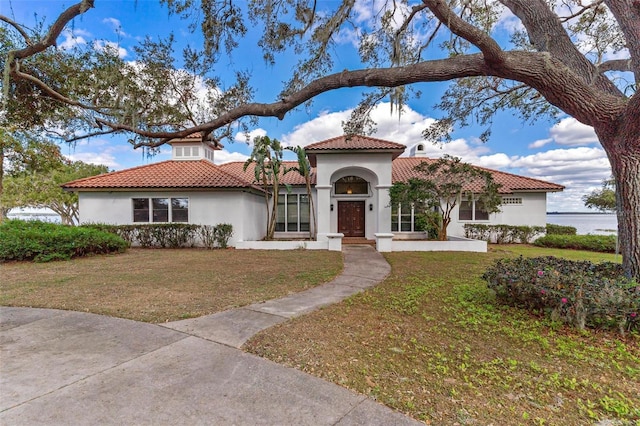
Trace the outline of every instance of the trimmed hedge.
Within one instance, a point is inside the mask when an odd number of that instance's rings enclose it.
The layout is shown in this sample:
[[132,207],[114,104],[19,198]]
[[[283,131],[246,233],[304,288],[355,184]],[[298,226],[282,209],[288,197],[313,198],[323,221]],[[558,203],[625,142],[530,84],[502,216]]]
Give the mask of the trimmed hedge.
[[546,226],[546,235],[577,235],[577,228],[571,226],[567,226],[547,223]]
[[596,235],[588,234],[586,235],[548,235],[537,239],[534,243],[535,245],[543,247],[571,249],[593,251],[597,252],[616,253],[616,235]]
[[124,252],[128,246],[127,242],[115,235],[95,229],[84,228],[38,221],[5,220],[0,226],[0,261],[29,261],[44,262],[56,260],[67,260],[72,258],[98,254],[103,254],[117,252]]
[[640,328],[640,287],[637,282],[624,277],[621,264],[606,262],[596,264],[586,261],[573,261],[553,257],[521,258],[500,259],[484,273],[483,277],[488,283],[488,287],[495,292],[497,300],[505,304],[519,306],[548,315],[553,319],[572,324],[581,329],[585,327],[616,328],[621,332]]
[[229,240],[233,234],[232,224],[219,224],[215,226],[178,223],[159,223],[153,224],[119,225],[97,224],[84,225],[82,226],[116,234],[131,244],[146,248],[176,248],[202,246],[210,249],[217,248],[227,248]]
[[471,224],[464,224],[465,238],[476,239],[499,244],[520,243],[529,243],[537,236],[545,232],[545,228],[540,226],[525,226],[503,225]]

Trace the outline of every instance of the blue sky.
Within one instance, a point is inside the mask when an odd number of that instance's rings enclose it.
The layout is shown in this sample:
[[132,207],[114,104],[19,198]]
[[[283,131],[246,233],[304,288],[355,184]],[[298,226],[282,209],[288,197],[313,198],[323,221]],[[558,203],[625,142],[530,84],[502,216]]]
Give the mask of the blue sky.
[[[602,180],[610,176],[609,163],[592,129],[569,117],[562,117],[557,123],[542,119],[534,125],[523,123],[511,113],[500,113],[494,122],[492,136],[487,144],[477,141],[482,129],[474,125],[456,131],[450,144],[429,146],[430,157],[439,157],[446,153],[457,156],[470,163],[558,183],[567,186],[563,193],[549,194],[548,211],[587,211],[580,197],[601,185]],[[74,21],[58,40],[59,49],[81,43],[110,44],[118,47],[121,57],[126,60],[133,60],[132,47],[146,36],[156,39],[167,36],[172,29],[179,42],[191,41],[197,43],[197,38],[186,30],[186,23],[168,15],[156,0],[95,0],[95,7]],[[316,97],[312,105],[290,113],[281,122],[275,118],[262,119],[252,131],[252,136],[266,134],[279,139],[287,145],[304,145],[342,134],[341,122],[347,119],[350,111],[360,99],[361,89],[343,89]],[[390,104],[384,101],[372,114],[378,131],[372,136],[405,144],[410,147],[421,140],[421,132],[432,119],[443,114],[433,108],[447,85],[429,83],[420,85],[421,98],[410,102],[402,115],[392,114]],[[276,67],[266,66],[256,44],[256,35],[250,33],[239,52],[220,61],[222,77],[232,68],[252,71],[251,83],[257,88],[256,102],[274,102],[295,61],[292,57],[278,58]],[[63,147],[63,153],[72,159],[106,165],[115,170],[168,159],[170,155],[168,146],[153,158],[146,158],[141,151],[134,151],[123,136],[111,138],[101,137],[80,142],[74,147]],[[0,12],[19,22],[33,24],[35,14],[51,23],[65,7],[75,3],[71,0],[1,0]],[[234,143],[227,142],[224,150],[217,153],[217,162],[243,161],[250,151],[243,134],[238,134]],[[336,70],[356,68],[351,42],[345,37],[343,48],[337,51]]]

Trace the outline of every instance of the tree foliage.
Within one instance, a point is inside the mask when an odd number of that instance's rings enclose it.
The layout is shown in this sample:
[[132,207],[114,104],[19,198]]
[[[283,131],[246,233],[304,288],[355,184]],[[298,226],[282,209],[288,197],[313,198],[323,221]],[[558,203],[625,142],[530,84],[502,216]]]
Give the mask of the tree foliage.
[[288,171],[283,162],[283,149],[281,144],[276,138],[272,139],[267,136],[256,136],[253,141],[254,145],[250,156],[245,162],[243,167],[245,171],[253,163],[254,182],[260,184],[264,192],[267,217],[266,223],[267,227],[265,239],[270,241],[274,238],[277,216],[277,200],[279,192],[281,177]]
[[[156,147],[172,139],[200,131],[204,138],[228,135],[231,124],[246,124],[245,118],[266,117],[283,118],[289,111],[328,91],[350,87],[368,87],[346,130],[357,133],[372,127],[368,114],[375,103],[388,96],[398,110],[411,97],[421,93],[411,88],[414,83],[452,81],[439,105],[444,115],[423,134],[430,139],[445,140],[455,126],[478,122],[485,127],[480,139],[489,140],[494,112],[504,109],[517,112],[525,122],[565,113],[593,127],[611,163],[616,182],[619,234],[626,274],[640,278],[640,138],[640,97],[636,94],[640,79],[640,7],[637,0],[493,0],[422,0],[340,1],[332,2],[273,0],[256,0],[245,4],[223,0],[162,0],[170,12],[189,20],[191,31],[199,30],[205,42],[201,47],[187,46],[182,55],[183,68],[179,68],[173,50],[174,40],[144,41],[136,51],[136,63],[125,63],[110,50],[65,52],[55,49],[56,39],[71,21],[94,7],[94,0],[82,0],[66,9],[51,26],[27,30],[26,26],[0,14],[3,25],[0,39],[5,65],[3,87],[6,109],[3,123],[30,119],[26,112],[36,105],[39,120],[50,128],[70,129],[71,139],[93,134],[128,132],[134,145]],[[234,83],[225,85],[213,74],[224,58],[241,44],[249,28],[262,32],[258,44],[268,64],[293,54],[298,60],[277,99],[257,103],[249,74],[238,72]],[[359,64],[346,69],[338,48],[346,40],[356,45]],[[199,87],[205,87],[206,96],[197,96]]]
[[12,202],[8,202],[7,197],[4,196],[4,191],[5,177],[17,177],[28,172],[37,173],[45,173],[58,166],[64,161],[58,145],[50,141],[43,140],[21,132],[12,132],[5,128],[0,127],[0,222],[4,218],[10,209],[17,206]]
[[312,167],[305,150],[304,147],[298,146],[294,147],[288,147],[287,149],[295,153],[297,157],[297,166],[288,168],[287,171],[297,172],[304,180],[311,213],[313,222],[313,228],[310,237],[313,241],[317,232],[317,220],[314,202],[312,194]]
[[[401,204],[412,205],[415,213],[423,217],[433,227],[438,230],[438,239],[444,242],[447,238],[447,228],[451,221],[451,214],[461,199],[475,200],[477,204],[482,204],[488,213],[495,213],[500,211],[501,198],[498,193],[499,185],[494,182],[492,175],[488,171],[476,168],[470,164],[462,162],[460,158],[447,156],[432,162],[423,162],[414,169],[423,175],[419,178],[412,178],[405,182],[397,182],[389,190],[391,205]],[[436,216],[428,213],[438,211],[440,215]]]
[[616,209],[615,184],[615,180],[612,178],[604,180],[600,189],[594,190],[589,194],[582,197],[586,207],[598,209],[603,212],[614,212]]
[[27,170],[21,173],[5,177],[3,181],[2,204],[7,210],[16,207],[48,208],[60,215],[63,224],[71,225],[78,222],[78,197],[76,193],[64,191],[61,187],[63,183],[108,172],[108,167],[84,163],[80,161],[71,161],[63,160],[53,167],[42,170]]

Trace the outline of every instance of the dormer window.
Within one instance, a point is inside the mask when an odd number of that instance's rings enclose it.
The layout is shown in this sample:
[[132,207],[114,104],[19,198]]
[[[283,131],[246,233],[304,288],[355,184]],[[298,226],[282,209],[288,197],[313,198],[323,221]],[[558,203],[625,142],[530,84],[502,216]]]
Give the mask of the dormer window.
[[202,141],[199,134],[195,134],[189,137],[178,139],[174,139],[169,142],[172,147],[172,160],[198,160],[205,159],[213,163],[215,150],[222,149],[223,146],[219,143],[215,143],[210,141]]

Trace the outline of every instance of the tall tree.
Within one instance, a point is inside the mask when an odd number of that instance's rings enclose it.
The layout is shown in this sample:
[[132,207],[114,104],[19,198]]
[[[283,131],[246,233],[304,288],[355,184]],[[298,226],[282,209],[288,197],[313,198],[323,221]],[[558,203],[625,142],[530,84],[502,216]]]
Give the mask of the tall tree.
[[245,171],[253,164],[254,176],[254,180],[262,186],[264,192],[267,220],[266,240],[271,240],[274,238],[277,216],[277,202],[279,191],[281,177],[288,171],[283,163],[283,150],[280,142],[276,138],[272,139],[267,136],[256,136],[253,141],[254,145],[250,156],[245,162],[243,167]]
[[589,194],[582,197],[586,207],[591,208],[595,208],[603,212],[616,212],[615,180],[612,178],[603,181],[601,189],[594,190]]
[[4,190],[1,196],[3,206],[8,209],[18,207],[49,208],[59,215],[63,224],[72,225],[78,223],[78,197],[76,193],[64,191],[61,187],[63,183],[108,172],[107,166],[89,164],[79,161],[72,162],[64,160],[55,166],[42,170],[28,170],[12,176],[8,176],[3,179]]
[[[502,109],[518,109],[526,122],[542,115],[567,114],[593,127],[610,161],[616,184],[617,210],[623,266],[628,275],[640,277],[640,119],[640,96],[636,95],[640,77],[640,5],[637,0],[566,0],[559,2],[552,0],[427,0],[411,3],[407,0],[364,2],[345,0],[336,2],[259,0],[247,3],[245,8],[226,0],[213,0],[198,3],[191,0],[163,0],[171,11],[192,21],[199,18],[204,39],[203,51],[188,50],[185,60],[189,70],[204,76],[223,55],[235,48],[250,26],[264,30],[259,43],[266,61],[273,64],[281,54],[297,54],[301,58],[277,100],[271,103],[254,103],[246,74],[240,75],[234,89],[219,93],[214,108],[192,127],[178,114],[186,108],[180,101],[172,111],[160,108],[143,109],[142,105],[160,105],[168,100],[159,89],[148,94],[138,86],[142,101],[131,95],[136,84],[113,85],[114,73],[100,73],[109,89],[85,94],[83,85],[67,90],[64,80],[59,88],[32,71],[30,65],[53,46],[65,25],[94,6],[93,0],[83,0],[63,12],[58,19],[40,38],[27,33],[22,25],[2,15],[6,30],[17,34],[20,44],[6,55],[5,91],[10,99],[18,99],[27,90],[38,90],[51,100],[83,109],[84,122],[93,124],[103,131],[127,131],[137,135],[137,143],[157,147],[172,138],[200,131],[204,137],[245,117],[284,117],[287,112],[325,92],[341,88],[361,86],[379,89],[366,93],[347,128],[357,132],[372,123],[366,117],[373,104],[389,95],[399,108],[412,94],[411,85],[419,82],[453,81],[439,106],[447,115],[425,133],[426,137],[444,136],[456,125],[464,125],[473,120],[488,125],[482,139],[489,138],[492,113]],[[357,43],[363,69],[341,70],[333,62],[336,43],[346,38]],[[154,60],[134,72],[160,74],[167,49],[145,47],[140,51]],[[126,82],[132,79],[128,74],[119,76]]]
[[[412,178],[405,182],[397,182],[389,190],[391,205],[412,205],[416,214],[422,216],[433,228],[437,229],[438,240],[447,241],[447,228],[451,221],[451,214],[460,201],[467,200],[475,204],[478,210],[481,205],[486,214],[497,213],[500,209],[501,199],[498,193],[499,186],[494,181],[492,175],[488,171],[474,167],[470,164],[462,162],[460,158],[448,156],[444,157],[433,162],[423,162],[414,169],[422,176],[418,178]],[[430,213],[434,211],[440,212],[436,217]]]
[[297,146],[295,147],[288,147],[287,149],[294,152],[297,157],[297,165],[288,169],[288,171],[295,171],[305,180],[305,184],[308,200],[309,198],[309,205],[312,217],[313,224],[313,228],[310,234],[310,239],[315,239],[317,232],[317,219],[314,202],[312,194],[312,167],[304,148],[305,147]]
[[13,132],[6,128],[0,127],[0,220],[1,222],[10,209],[17,206],[13,204],[5,204],[4,190],[5,176],[12,177],[16,177],[28,173],[44,173],[60,165],[64,160],[58,145],[50,141],[43,140],[22,132]]

